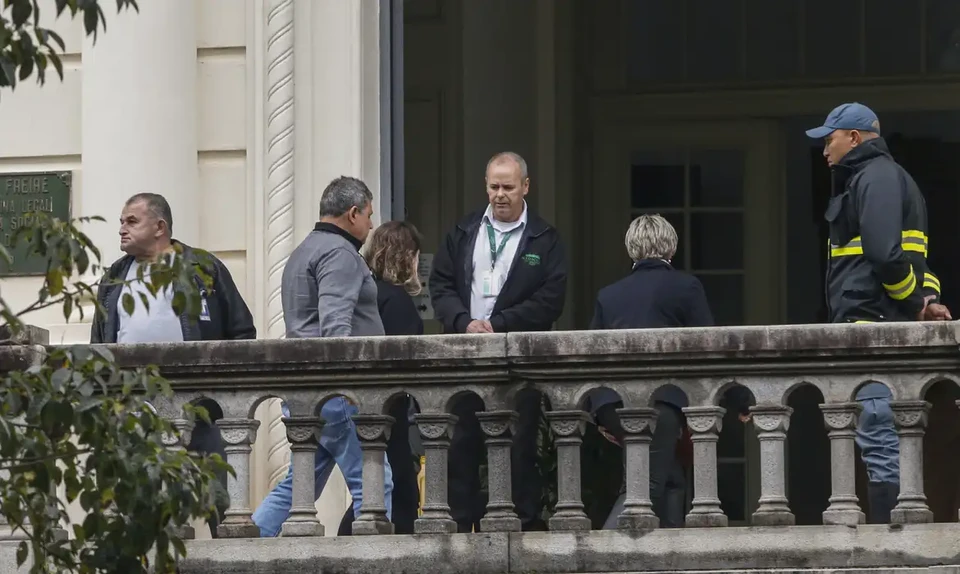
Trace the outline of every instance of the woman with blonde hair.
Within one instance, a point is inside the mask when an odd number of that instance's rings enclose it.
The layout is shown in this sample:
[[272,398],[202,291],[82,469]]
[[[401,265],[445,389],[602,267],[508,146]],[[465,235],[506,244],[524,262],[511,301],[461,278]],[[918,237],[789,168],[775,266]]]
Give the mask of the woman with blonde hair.
[[[415,226],[405,221],[390,221],[375,229],[363,254],[375,279],[378,291],[378,307],[386,335],[422,335],[425,327],[412,298],[423,290],[418,275],[421,236]],[[393,471],[392,519],[396,534],[413,534],[419,506],[419,490],[417,479],[419,458],[414,455],[411,440],[419,437],[416,427],[411,424],[413,415],[417,410],[414,400],[410,395],[393,399],[388,413],[395,421],[387,447],[386,454]],[[341,533],[346,533],[353,520],[352,506],[341,524]]]

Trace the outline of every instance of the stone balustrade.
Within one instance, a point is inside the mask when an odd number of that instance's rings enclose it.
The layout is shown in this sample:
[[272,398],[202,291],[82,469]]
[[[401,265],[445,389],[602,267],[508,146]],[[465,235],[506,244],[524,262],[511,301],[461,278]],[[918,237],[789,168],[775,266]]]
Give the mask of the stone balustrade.
[[[217,402],[225,417],[218,421],[229,461],[237,473],[227,483],[232,505],[220,530],[221,540],[190,543],[204,569],[221,560],[235,560],[221,571],[266,571],[257,557],[246,567],[228,554],[244,549],[228,539],[256,537],[249,491],[250,455],[259,425],[253,414],[261,401],[282,398],[291,412],[285,422],[293,469],[293,508],[280,539],[246,542],[279,560],[279,547],[326,556],[377,553],[412,560],[401,567],[360,560],[342,571],[400,571],[433,552],[461,551],[479,560],[472,571],[519,571],[520,564],[543,571],[612,571],[626,564],[635,569],[686,569],[683,558],[665,559],[664,535],[682,546],[669,551],[700,553],[728,522],[718,498],[717,443],[724,415],[719,398],[734,384],[748,387],[755,399],[751,417],[759,438],[760,496],[750,524],[768,529],[723,528],[726,544],[761,548],[771,559],[720,559],[701,568],[820,567],[817,556],[799,548],[792,554],[776,546],[795,538],[826,559],[825,567],[960,565],[957,549],[938,546],[960,534],[956,524],[922,525],[933,520],[923,491],[923,439],[929,405],[924,399],[927,389],[939,381],[960,379],[960,346],[955,323],[901,324],[789,326],[297,340],[273,340],[112,346],[121,366],[158,365],[175,390],[174,400],[156,406],[161,413],[189,432],[181,413],[184,404],[203,398]],[[358,405],[357,430],[363,449],[365,500],[353,526],[354,538],[325,539],[308,552],[284,539],[323,535],[313,504],[313,455],[323,422],[318,415],[323,402],[341,395]],[[551,406],[547,416],[557,447],[558,501],[547,532],[523,533],[511,502],[510,455],[513,400],[518,390],[530,386],[544,392]],[[867,526],[856,493],[854,431],[860,406],[854,399],[857,389],[869,381],[889,386],[900,444],[901,492],[892,520],[904,535],[900,538],[887,526]],[[598,386],[616,390],[625,404],[619,412],[625,430],[626,506],[618,521],[620,532],[591,532],[581,496],[581,438],[589,418],[582,409],[585,395]],[[667,383],[683,390],[690,402],[684,411],[693,442],[694,496],[684,529],[658,529],[649,494],[649,450],[657,417],[650,395]],[[795,527],[786,488],[785,444],[792,413],[786,398],[801,385],[814,385],[825,399],[820,407],[829,437],[832,493],[820,527]],[[415,419],[426,449],[425,505],[416,525],[417,536],[405,543],[358,542],[358,536],[391,534],[382,493],[384,454],[392,420],[386,413],[391,401],[408,392],[421,408]],[[475,393],[484,400],[485,411],[478,415],[487,442],[489,499],[481,533],[456,535],[447,500],[447,455],[455,420],[450,407],[463,393]],[[34,347],[0,349],[0,370],[30,362]],[[488,566],[481,547],[500,544],[512,558],[505,568]],[[860,534],[825,540],[804,529],[852,528]],[[560,559],[571,544],[584,553],[572,564]],[[650,557],[656,546],[659,559],[638,565],[639,556]]]

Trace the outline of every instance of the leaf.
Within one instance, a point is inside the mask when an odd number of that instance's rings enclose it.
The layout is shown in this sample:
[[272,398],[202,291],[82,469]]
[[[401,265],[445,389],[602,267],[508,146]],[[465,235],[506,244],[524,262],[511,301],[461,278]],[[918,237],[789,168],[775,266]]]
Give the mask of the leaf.
[[58,296],[63,292],[64,284],[64,279],[62,271],[58,268],[48,270],[46,278],[48,291],[53,296]]
[[32,6],[30,2],[24,1],[13,2],[12,15],[13,24],[15,28],[22,28],[29,18],[32,12]]
[[68,323],[72,315],[74,301],[71,296],[64,297],[63,308],[63,314],[64,318]]
[[135,310],[135,301],[133,297],[130,293],[124,293],[122,297],[122,306],[124,311],[129,315],[133,314]]
[[22,567],[26,561],[28,557],[29,553],[29,549],[27,541],[23,541],[19,543],[16,554],[17,564],[18,568]]

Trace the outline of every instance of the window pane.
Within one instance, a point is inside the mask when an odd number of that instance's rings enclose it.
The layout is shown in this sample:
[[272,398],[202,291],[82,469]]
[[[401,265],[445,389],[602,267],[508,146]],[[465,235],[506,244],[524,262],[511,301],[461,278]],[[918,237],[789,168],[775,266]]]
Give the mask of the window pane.
[[745,153],[729,149],[692,152],[690,160],[690,204],[695,207],[739,207],[743,205],[744,168]]
[[956,0],[927,0],[927,73],[955,73],[960,72],[960,3]]
[[810,78],[830,78],[860,75],[860,51],[861,43],[860,0],[807,0],[805,7],[806,76]]
[[747,67],[746,71],[748,80],[776,80],[800,77],[799,64],[800,36],[799,17],[801,0],[746,0],[746,28],[745,39]]
[[655,152],[634,154],[631,169],[631,207],[637,209],[654,209],[683,206],[685,181],[684,174],[684,154],[680,152],[669,152]]
[[743,278],[741,274],[725,274],[721,275],[698,275],[706,293],[715,324],[727,326],[744,325]]
[[669,83],[678,82],[683,79],[684,65],[684,21],[683,3],[675,0],[629,0],[625,7],[625,41],[628,77],[635,83]]
[[920,2],[897,0],[871,0],[865,4],[866,46],[866,72],[868,76],[912,75],[921,73],[921,17]]
[[740,59],[742,9],[740,0],[687,0],[688,9],[687,20],[688,24],[687,39],[688,54],[687,63],[687,80],[694,82],[738,81],[742,77]]
[[743,216],[739,213],[693,213],[691,217],[691,243],[689,247],[692,257],[692,269],[697,270],[739,270],[743,268]]

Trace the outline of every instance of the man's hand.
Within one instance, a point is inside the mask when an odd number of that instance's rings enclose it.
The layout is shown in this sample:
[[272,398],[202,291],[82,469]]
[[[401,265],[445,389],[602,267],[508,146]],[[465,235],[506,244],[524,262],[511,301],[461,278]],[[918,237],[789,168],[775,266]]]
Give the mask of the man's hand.
[[948,308],[941,304],[929,302],[935,298],[932,294],[924,298],[924,308],[918,313],[917,320],[922,321],[945,321],[952,320],[951,314]]
[[492,327],[489,321],[477,320],[473,320],[467,325],[466,333],[471,334],[490,333],[494,332]]

